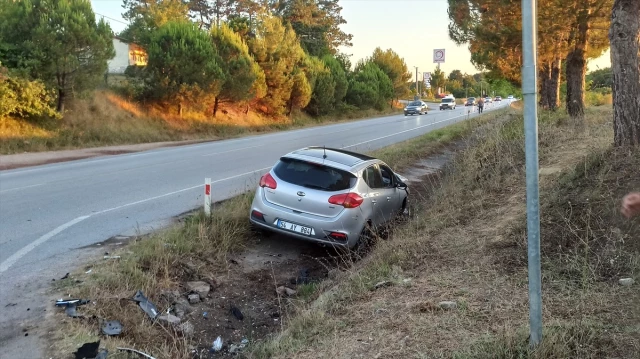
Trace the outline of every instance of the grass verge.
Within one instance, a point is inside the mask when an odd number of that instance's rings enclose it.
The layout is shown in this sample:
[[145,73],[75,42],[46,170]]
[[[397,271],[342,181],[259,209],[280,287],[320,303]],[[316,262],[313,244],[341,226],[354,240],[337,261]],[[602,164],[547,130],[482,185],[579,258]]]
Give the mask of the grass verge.
[[[325,284],[326,291],[306,306],[284,331],[252,348],[249,358],[578,358],[636,358],[640,350],[640,307],[631,304],[640,300],[637,289],[618,285],[618,278],[637,276],[640,269],[640,249],[636,239],[640,234],[640,223],[621,219],[617,207],[623,194],[640,186],[638,151],[611,150],[611,108],[589,108],[586,123],[574,124],[559,113],[541,113],[540,122],[543,288],[545,336],[542,344],[534,350],[529,349],[527,331],[528,313],[525,222],[523,117],[514,109],[511,117],[477,129],[469,146],[457,156],[445,178],[416,212],[416,217],[399,229],[345,276]],[[456,301],[457,307],[451,310],[441,308],[441,301]],[[388,280],[393,285],[375,290],[375,283]]]
[[91,98],[79,99],[73,102],[62,120],[53,120],[43,119],[26,121],[9,118],[0,118],[0,154],[7,154],[130,144],[170,141],[205,139],[211,140],[229,138],[252,134],[283,130],[400,113],[402,109],[390,108],[383,111],[347,109],[335,115],[314,118],[300,112],[296,113],[290,118],[269,118],[252,111],[246,113],[237,107],[223,107],[216,118],[207,117],[199,113],[185,113],[182,118],[169,113],[165,109],[151,105],[143,106],[129,101],[109,91],[97,91]]

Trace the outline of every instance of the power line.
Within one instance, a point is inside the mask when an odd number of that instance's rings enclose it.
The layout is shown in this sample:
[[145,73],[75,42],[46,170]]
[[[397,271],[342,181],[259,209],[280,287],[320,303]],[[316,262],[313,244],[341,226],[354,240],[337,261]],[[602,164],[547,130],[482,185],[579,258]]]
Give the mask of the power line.
[[95,14],[113,21],[118,22],[125,25],[129,25],[129,23],[124,22],[120,20],[112,18],[108,16],[95,12],[94,12]]

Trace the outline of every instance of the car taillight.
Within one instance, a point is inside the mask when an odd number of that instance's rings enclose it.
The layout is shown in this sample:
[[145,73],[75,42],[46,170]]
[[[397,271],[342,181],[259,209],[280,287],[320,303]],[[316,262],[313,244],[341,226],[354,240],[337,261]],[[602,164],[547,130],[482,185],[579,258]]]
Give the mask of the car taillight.
[[328,201],[332,204],[337,205],[343,206],[345,208],[355,208],[359,206],[363,203],[363,198],[355,193],[345,193],[347,194],[342,194],[331,196]]
[[277,187],[277,183],[270,173],[268,173],[261,177],[261,178],[259,183],[260,187],[266,187],[272,189],[276,189]]

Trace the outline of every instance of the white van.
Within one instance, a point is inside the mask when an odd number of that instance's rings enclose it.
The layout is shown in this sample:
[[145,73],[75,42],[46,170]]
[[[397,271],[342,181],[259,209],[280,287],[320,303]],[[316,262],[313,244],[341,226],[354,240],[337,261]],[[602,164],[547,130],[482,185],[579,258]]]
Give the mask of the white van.
[[454,96],[452,95],[446,95],[441,101],[439,108],[440,110],[449,109],[454,110],[456,107],[456,101]]

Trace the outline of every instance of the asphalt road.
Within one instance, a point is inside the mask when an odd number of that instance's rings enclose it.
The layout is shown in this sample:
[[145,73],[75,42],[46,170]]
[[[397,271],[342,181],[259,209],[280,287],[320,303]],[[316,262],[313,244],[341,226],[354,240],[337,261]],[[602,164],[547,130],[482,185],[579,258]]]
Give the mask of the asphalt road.
[[[173,217],[202,205],[203,182],[206,177],[212,178],[212,196],[215,201],[225,199],[256,186],[259,178],[286,152],[309,145],[323,145],[364,152],[409,139],[478,115],[466,113],[471,109],[460,106],[455,110],[438,111],[436,104],[430,104],[431,111],[427,115],[409,116],[398,115],[229,140],[158,149],[143,152],[44,165],[0,172],[0,305],[6,314],[0,317],[0,358],[8,357],[7,353],[26,348],[32,339],[24,338],[20,329],[41,318],[45,303],[28,303],[40,295],[54,277],[69,271],[79,261],[75,249],[97,243],[116,235],[129,235],[163,226]],[[504,101],[484,110],[488,112],[508,105]],[[32,357],[23,353],[22,358]]]

